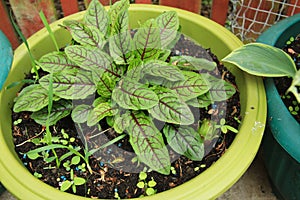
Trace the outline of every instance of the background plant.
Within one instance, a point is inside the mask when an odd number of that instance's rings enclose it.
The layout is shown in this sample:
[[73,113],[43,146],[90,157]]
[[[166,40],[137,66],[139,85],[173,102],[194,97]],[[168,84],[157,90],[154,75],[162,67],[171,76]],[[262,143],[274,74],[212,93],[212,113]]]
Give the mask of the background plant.
[[[226,100],[235,93],[235,89],[231,84],[206,73],[215,70],[216,64],[205,59],[188,56],[171,56],[171,51],[179,37],[178,31],[180,27],[177,13],[173,11],[163,13],[156,18],[147,20],[139,29],[133,31],[129,29],[128,14],[129,0],[122,0],[112,5],[108,12],[97,0],[93,0],[86,11],[83,21],[64,21],[63,26],[70,31],[74,42],[66,47],[61,51],[56,51],[45,55],[37,62],[41,69],[49,74],[40,78],[38,83],[25,87],[16,99],[14,107],[14,112],[28,111],[32,112],[31,118],[40,124],[49,126],[54,124],[59,120],[70,115],[75,123],[85,123],[89,126],[97,126],[102,119],[123,137],[129,135],[129,141],[139,160],[154,170],[166,175],[170,173],[170,158],[164,138],[174,151],[193,160],[201,160],[204,155],[204,148],[203,139],[192,125],[197,126],[191,107],[206,107],[212,102]],[[161,132],[155,125],[154,120],[165,122]],[[94,99],[92,105],[84,103],[86,99]],[[49,143],[47,148],[58,147],[53,144]],[[76,100],[84,102],[73,105]],[[53,104],[49,107],[49,98]],[[72,150],[75,155],[81,156]]]
[[250,74],[258,76],[269,77],[280,77],[287,76],[292,78],[293,80],[290,87],[288,88],[287,93],[292,92],[295,96],[299,104],[300,101],[300,95],[298,92],[298,88],[296,88],[300,86],[300,70],[297,70],[296,64],[290,56],[282,50],[278,48],[268,45],[260,43],[252,43],[243,46],[235,50],[225,57],[222,61],[230,63],[235,65],[244,71]]

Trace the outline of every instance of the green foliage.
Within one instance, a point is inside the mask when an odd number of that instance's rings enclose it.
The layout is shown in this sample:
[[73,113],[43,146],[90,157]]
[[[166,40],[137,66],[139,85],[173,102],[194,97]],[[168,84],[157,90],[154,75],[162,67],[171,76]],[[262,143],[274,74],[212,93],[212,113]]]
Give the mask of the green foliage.
[[244,71],[250,74],[258,76],[269,77],[280,77],[287,76],[293,78],[292,84],[291,85],[287,92],[292,92],[295,96],[298,102],[300,102],[300,95],[297,88],[300,86],[300,72],[296,67],[295,63],[291,57],[286,53],[282,50],[272,46],[260,43],[252,43],[243,46],[235,50],[225,57],[222,61],[230,63],[235,65]]
[[60,189],[61,191],[65,191],[69,189],[70,188],[72,188],[73,193],[76,193],[77,189],[76,190],[76,186],[82,185],[86,183],[86,180],[85,179],[80,177],[74,176],[74,172],[73,169],[71,169],[70,174],[70,180],[66,180],[61,183]]
[[[90,4],[82,21],[64,21],[63,26],[72,33],[73,43],[64,48],[61,52],[51,52],[41,57],[38,63],[42,70],[49,73],[41,78],[38,83],[24,88],[17,99],[14,108],[14,112],[29,111],[33,112],[31,116],[38,123],[42,125],[53,125],[59,120],[70,115],[75,123],[85,123],[89,126],[97,125],[101,120],[105,120],[120,136],[105,145],[109,145],[123,138],[127,135],[139,162],[143,162],[153,170],[166,175],[170,173],[170,156],[164,140],[165,137],[173,150],[193,160],[202,160],[204,153],[204,147],[203,140],[195,129],[195,121],[191,106],[198,108],[205,107],[216,101],[223,101],[231,97],[235,92],[235,87],[223,80],[219,80],[205,72],[215,70],[217,64],[204,58],[196,58],[189,56],[171,56],[171,51],[180,37],[178,32],[180,28],[179,19],[175,11],[164,12],[156,18],[150,19],[143,23],[140,28],[134,31],[129,30],[128,12],[129,0],[123,0],[116,2],[107,12],[98,0],[93,0]],[[45,150],[60,148],[65,148],[69,150],[69,154],[62,157],[73,156],[72,160],[64,162],[65,168],[72,170],[70,165],[75,165],[73,159],[83,159],[88,167],[88,156],[101,148],[89,151],[85,149],[85,155],[78,154],[78,150],[65,144],[51,144],[51,133],[47,128],[47,146],[39,148],[30,153],[37,158]],[[84,104],[73,106],[72,100],[87,99],[93,95],[97,96],[92,105]],[[148,182],[147,195],[155,193],[153,180]],[[65,190],[76,184],[69,181],[65,181],[61,190]],[[166,124],[161,131],[155,125],[154,121],[160,121]],[[63,158],[56,158],[58,165]],[[204,71],[203,75],[198,71]],[[51,102],[51,106],[46,107]]]
[[154,180],[152,176],[150,181],[145,180],[147,179],[147,173],[145,172],[140,172],[139,175],[139,180],[137,184],[137,187],[143,190],[144,191],[144,195],[149,196],[154,194],[158,191],[155,189],[154,188],[157,184],[155,180]]

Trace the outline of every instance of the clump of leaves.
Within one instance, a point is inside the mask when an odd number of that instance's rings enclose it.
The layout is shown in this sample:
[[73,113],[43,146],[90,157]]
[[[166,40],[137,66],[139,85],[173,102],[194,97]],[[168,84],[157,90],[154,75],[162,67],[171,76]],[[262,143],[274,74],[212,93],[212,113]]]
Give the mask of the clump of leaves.
[[282,77],[287,76],[293,79],[291,85],[286,92],[292,92],[295,96],[299,104],[300,101],[300,94],[298,93],[298,89],[300,85],[300,70],[298,70],[294,61],[289,55],[282,50],[278,48],[268,45],[260,43],[251,43],[238,48],[225,57],[222,61],[234,64],[242,70],[250,74],[258,76],[267,77]]
[[86,183],[86,180],[83,178],[75,176],[74,173],[73,169],[71,169],[70,174],[70,180],[64,180],[61,184],[60,189],[61,191],[65,191],[69,189],[70,188],[72,188],[73,193],[76,193],[77,189],[76,188],[77,186],[82,185]]
[[[108,11],[96,0],[92,0],[82,21],[64,21],[63,26],[70,31],[74,41],[60,52],[53,52],[45,55],[38,61],[40,68],[49,74],[40,78],[38,83],[30,85],[22,90],[17,98],[14,107],[14,112],[29,111],[33,112],[31,116],[37,123],[44,125],[53,125],[59,120],[71,114],[73,121],[80,124],[85,123],[89,126],[98,125],[101,120],[105,121],[119,134],[127,134],[131,145],[139,160],[147,165],[152,169],[163,174],[169,174],[171,166],[167,144],[175,151],[193,160],[201,160],[204,155],[204,147],[202,138],[196,129],[197,123],[191,108],[197,108],[206,107],[213,102],[226,100],[236,92],[232,85],[207,73],[216,69],[216,64],[206,59],[187,56],[171,56],[171,50],[179,39],[179,19],[175,11],[165,12],[155,18],[147,20],[139,29],[133,31],[129,29],[128,0],[122,0],[112,5]],[[96,97],[92,105],[87,104],[73,105],[72,101],[91,98],[94,94]],[[53,96],[53,103],[50,115],[47,108],[49,95]],[[165,122],[161,132],[156,125],[155,121]],[[202,74],[198,71],[207,71]]]
[[137,187],[143,190],[144,190],[144,195],[149,196],[154,194],[158,191],[155,189],[154,188],[157,184],[155,180],[154,180],[152,176],[150,181],[145,180],[147,179],[147,173],[145,172],[140,172],[139,175],[139,182],[137,183]]

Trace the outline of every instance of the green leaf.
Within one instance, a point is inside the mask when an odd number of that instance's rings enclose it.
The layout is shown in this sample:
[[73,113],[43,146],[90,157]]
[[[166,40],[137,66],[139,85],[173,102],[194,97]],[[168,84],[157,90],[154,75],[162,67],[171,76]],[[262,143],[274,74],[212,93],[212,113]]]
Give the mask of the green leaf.
[[[16,102],[13,108],[14,112],[28,111],[33,112],[40,110],[46,106],[48,105],[48,90],[44,88],[39,84],[34,84],[29,86],[28,86],[23,89],[22,90],[19,95],[16,99]],[[52,100],[57,100],[60,99],[56,97]]]
[[169,11],[164,13],[163,13],[156,18],[156,21],[160,30],[160,36],[161,46],[162,48],[166,48],[175,40],[177,36],[177,32],[179,28],[179,19],[176,11]]
[[170,172],[170,159],[169,154],[164,142],[162,135],[152,122],[151,118],[147,116],[142,112],[138,111],[135,111],[130,114],[129,125],[127,128],[130,138],[130,143],[138,157],[139,160],[149,166],[151,169],[163,174],[168,175]]
[[111,20],[112,34],[120,32],[128,28],[128,15],[127,11],[130,5],[130,4],[129,0],[122,0],[113,4],[110,8],[108,12]]
[[183,101],[187,101],[197,97],[208,92],[209,88],[210,88],[209,84],[203,76],[203,75],[194,72],[190,72],[182,71],[186,78],[186,80],[182,81],[178,81],[174,83],[169,83],[168,86],[171,89],[175,91],[176,91],[179,96]]
[[147,188],[146,191],[146,193],[148,196],[153,195],[157,192],[152,188]]
[[137,183],[137,187],[141,189],[143,189],[145,185],[145,183],[141,181]]
[[198,108],[205,108],[211,104],[212,103],[211,99],[212,99],[209,92],[206,93],[202,95],[197,98],[192,99],[187,101],[186,103],[191,106]]
[[148,186],[151,187],[155,187],[157,184],[154,180],[150,180],[148,183]]
[[34,160],[40,157],[41,157],[38,153],[34,152],[28,152],[27,155],[29,159]]
[[[50,116],[49,117],[49,126],[56,124],[59,120],[67,116],[71,113],[72,108],[72,104],[70,101],[66,100],[60,100],[58,101],[53,103],[53,105]],[[48,109],[47,107],[43,108],[43,109],[33,113],[31,116],[31,118],[35,120],[38,124],[45,125],[47,125],[46,124],[48,117]]]
[[65,191],[69,189],[73,184],[71,181],[67,180],[65,181],[63,181],[60,188],[61,191]]
[[109,40],[109,46],[110,54],[113,58],[116,63],[119,64],[125,64],[130,63],[129,61],[131,60],[133,48],[132,47],[132,40],[131,35],[129,31],[124,31],[110,37]]
[[[234,86],[226,81],[220,78],[217,78],[213,76],[206,74],[205,77],[209,83],[210,83],[211,87],[209,91],[209,95],[207,94],[203,96],[203,95],[199,98],[202,99],[204,101],[212,101],[210,102],[222,101],[226,100],[233,96],[236,92],[236,90]],[[209,98],[210,99],[205,99],[205,98]]]
[[66,47],[65,51],[70,60],[74,61],[76,63],[83,69],[100,73],[100,74],[104,72],[104,71],[108,73],[112,76],[120,77],[121,76],[111,69],[115,69],[114,65],[113,60],[108,54],[100,50],[96,49],[92,49],[85,47],[77,45],[73,45],[73,46]]
[[158,103],[158,98],[156,94],[151,90],[144,85],[128,78],[125,78],[120,81],[117,87],[113,90],[112,95],[112,99],[122,107],[122,108],[127,109],[139,110],[142,109],[148,109],[154,106]]
[[268,45],[260,43],[252,43],[243,46],[237,49],[236,49],[224,58],[221,60],[224,62],[230,63],[235,65],[241,69],[241,70],[245,71],[250,74],[258,76],[271,77],[280,77],[285,76],[294,77],[297,70],[294,62],[292,58],[286,53],[282,50],[278,48]]
[[139,179],[142,180],[146,180],[147,177],[147,173],[145,172],[140,172],[139,175]]
[[156,59],[159,57],[160,53],[161,46],[160,35],[160,31],[155,21],[152,19],[153,20],[149,20],[140,28],[139,28],[134,36],[133,41],[135,50],[138,58],[139,58],[143,61]]
[[108,13],[98,0],[92,0],[89,5],[85,13],[84,18],[84,22],[88,25],[97,27],[98,31],[99,29],[101,33],[106,36],[108,32],[109,26],[110,21]]
[[128,114],[126,113],[122,115],[115,115],[114,121],[116,122],[113,125],[114,130],[118,133],[120,134],[124,132],[128,126],[129,122],[128,124],[128,119],[126,119],[128,116]]
[[87,26],[82,23],[78,22],[80,21],[70,20],[65,20],[67,21],[63,21],[63,23],[71,33],[73,39],[80,44],[84,46],[91,47],[96,47],[100,49],[102,49],[106,42],[104,36],[97,27],[93,26]]
[[75,177],[73,181],[74,181],[74,185],[79,186],[77,185],[82,185],[86,183],[86,180],[83,178],[79,177]]
[[[102,72],[98,71],[94,71],[92,72],[93,80],[97,88],[97,91],[99,95],[106,98],[110,98],[113,90],[116,86],[116,85],[120,78],[119,78],[123,73],[123,72],[122,68],[117,66],[113,63],[109,68],[110,72],[106,71]],[[117,75],[113,76],[111,75],[111,72],[115,73]]]
[[111,33],[112,35],[117,34],[119,34],[125,31],[128,31],[129,27],[128,11],[128,7],[126,7],[124,8],[118,12],[116,18],[112,19],[112,24]]
[[176,92],[172,90],[165,88],[157,88],[155,91],[159,99],[159,103],[147,111],[155,118],[161,121],[171,123],[177,124],[188,125],[194,123],[194,117],[192,112],[185,102],[181,101]]
[[167,63],[162,61],[154,60],[155,61],[150,61],[145,64],[142,71],[144,74],[148,74],[152,76],[160,77],[166,79],[170,81],[178,81],[186,79],[184,78],[186,77],[182,74],[181,70]]
[[198,132],[195,131],[192,127],[188,126],[183,126],[177,127],[170,125],[166,125],[163,130],[163,132],[166,137],[168,143],[172,148],[174,150],[178,153],[182,155],[184,155],[192,160],[201,161],[204,156],[204,145]]
[[135,59],[133,60],[129,63],[128,70],[126,74],[126,77],[130,78],[137,81],[140,80],[140,79],[142,75],[143,62],[142,61],[138,59]]
[[81,158],[79,157],[81,156],[74,156],[73,158],[72,156],[71,163],[72,165],[76,165],[79,164]]
[[[54,74],[53,77],[53,93],[58,96],[65,99],[84,99],[90,95],[95,93],[96,89],[96,88],[92,80],[92,73],[88,71],[82,70],[76,71],[72,70],[74,71],[62,71]],[[46,75],[39,80],[40,84],[45,88],[47,88],[49,84],[50,79],[50,75]]]
[[89,113],[92,109],[93,108],[89,105],[81,104],[83,105],[79,105],[74,108],[71,115],[72,119],[75,123],[83,123],[87,121],[87,118]]
[[182,55],[184,56],[172,56],[170,59],[170,63],[184,70],[206,70],[211,71],[215,69],[217,65],[216,64],[216,63],[207,59],[203,58],[195,58],[197,57]]
[[92,110],[90,112],[88,116],[87,125],[90,126],[96,125],[100,120],[107,116],[112,116],[116,114],[118,110],[112,107],[110,103],[106,102],[107,103],[102,103],[98,105]]
[[70,61],[66,55],[67,54],[65,54],[61,52],[52,52],[50,53],[45,55],[40,59],[38,63],[39,65],[43,70],[48,72],[51,73],[59,72],[63,70],[71,70],[79,68],[74,62]]

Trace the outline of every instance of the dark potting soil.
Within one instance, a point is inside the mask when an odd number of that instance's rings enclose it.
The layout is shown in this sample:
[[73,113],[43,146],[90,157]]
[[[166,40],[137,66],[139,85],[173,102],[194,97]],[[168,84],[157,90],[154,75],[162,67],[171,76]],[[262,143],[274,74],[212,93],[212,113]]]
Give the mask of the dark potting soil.
[[[83,196],[95,198],[104,198],[111,199],[119,197],[124,199],[138,197],[145,194],[145,189],[141,189],[136,186],[139,181],[139,172],[144,170],[145,165],[134,161],[134,155],[127,136],[113,145],[109,146],[89,157],[89,162],[93,172],[92,174],[78,168],[84,162],[81,160],[80,164],[71,166],[74,171],[74,176],[85,178],[87,183],[76,187],[76,194]],[[15,149],[24,165],[32,174],[39,175],[40,180],[58,189],[63,180],[70,180],[70,171],[66,170],[62,165],[57,169],[55,161],[48,163],[41,158],[34,160],[29,159],[25,152],[39,147],[31,142],[33,138],[42,138],[45,133],[45,127],[39,125],[32,120],[29,112],[12,113],[12,121],[16,123],[19,119],[23,119],[21,123],[12,125]],[[237,134],[229,131],[225,134],[220,132],[219,137],[205,142],[206,155],[202,161],[192,161],[183,156],[178,155],[170,149],[171,158],[176,159],[172,163],[172,173],[169,175],[163,175],[153,171],[147,173],[146,183],[153,179],[157,184],[154,188],[157,193],[173,188],[193,178],[201,173],[211,166],[224,154],[231,144]],[[57,136],[61,137],[62,130],[69,135],[69,138],[76,138],[70,145],[82,147],[80,151],[83,155],[84,146],[82,141],[86,140],[90,149],[98,147],[119,135],[112,129],[108,128],[105,122],[101,121],[101,127],[107,127],[106,131],[98,135],[97,127],[85,129],[83,126],[81,131],[72,121],[70,117],[66,117],[58,122],[55,126],[50,127],[53,137]],[[200,113],[198,119],[202,120],[206,118],[219,122],[221,118],[226,118],[226,124],[238,129],[240,117],[240,112],[239,93],[237,88],[236,94],[226,101],[214,103],[206,108],[200,109]],[[220,63],[215,55],[208,49],[203,49],[186,38],[182,37],[172,52],[178,55],[192,55],[198,57],[204,57],[216,62],[218,70],[211,72],[216,76],[226,80],[236,86],[235,79],[233,75]],[[60,156],[68,152],[66,149],[56,149],[57,156]],[[72,188],[66,191],[73,194]],[[61,162],[63,163],[72,158],[70,157]],[[199,108],[190,108],[196,112]],[[53,155],[51,151],[49,153],[50,157]]]
[[[289,88],[292,82],[292,78],[286,77],[282,77],[280,78],[275,78],[274,81],[279,94],[281,97],[284,103],[289,110],[293,117],[300,123],[300,105],[297,101],[294,95],[291,93],[286,94],[287,89]],[[295,63],[298,71],[300,68],[300,35],[297,36],[297,37],[283,48],[283,50],[291,56]],[[300,88],[298,86],[298,92],[300,92]]]

